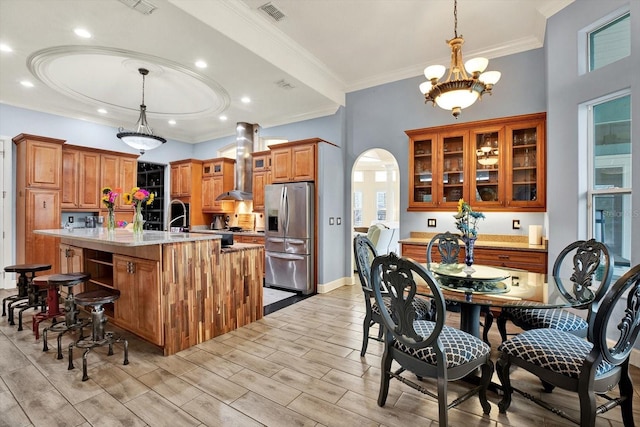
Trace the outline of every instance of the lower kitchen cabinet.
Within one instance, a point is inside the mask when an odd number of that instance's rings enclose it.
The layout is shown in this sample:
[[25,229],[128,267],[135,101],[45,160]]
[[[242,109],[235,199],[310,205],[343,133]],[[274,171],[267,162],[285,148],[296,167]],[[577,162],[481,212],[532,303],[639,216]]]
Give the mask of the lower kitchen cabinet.
[[114,319],[116,323],[147,340],[155,344],[162,345],[163,338],[159,278],[159,263],[155,261],[119,255],[113,255],[114,288],[120,291],[120,297],[115,303]]

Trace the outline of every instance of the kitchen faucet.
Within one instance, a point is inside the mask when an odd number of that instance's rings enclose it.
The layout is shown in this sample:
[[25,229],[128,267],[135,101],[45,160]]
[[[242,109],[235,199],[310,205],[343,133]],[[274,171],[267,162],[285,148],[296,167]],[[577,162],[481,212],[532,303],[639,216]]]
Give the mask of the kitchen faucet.
[[[181,218],[182,218],[183,222],[182,227],[186,229],[186,223],[187,219],[186,214],[186,206],[180,199],[174,199],[169,202],[168,212],[167,212],[165,224],[166,223],[165,231],[170,231],[172,223]],[[181,205],[183,209],[183,214],[182,215],[170,220],[171,212],[171,204],[177,203]]]

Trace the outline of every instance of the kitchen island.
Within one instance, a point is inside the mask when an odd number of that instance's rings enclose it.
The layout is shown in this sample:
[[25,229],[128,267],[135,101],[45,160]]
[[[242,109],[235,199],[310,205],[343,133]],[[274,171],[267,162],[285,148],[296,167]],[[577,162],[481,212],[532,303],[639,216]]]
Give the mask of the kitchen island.
[[120,290],[120,299],[105,309],[114,324],[139,336],[163,349],[165,355],[170,355],[262,318],[263,312],[262,275],[264,259],[264,246],[256,244],[240,243],[221,250],[220,236],[215,234],[172,233],[157,231],[145,231],[137,238],[130,230],[120,229],[110,233],[103,229],[61,229],[37,230],[36,233],[60,238],[61,273],[81,271],[90,273],[92,277],[83,290],[105,287]]

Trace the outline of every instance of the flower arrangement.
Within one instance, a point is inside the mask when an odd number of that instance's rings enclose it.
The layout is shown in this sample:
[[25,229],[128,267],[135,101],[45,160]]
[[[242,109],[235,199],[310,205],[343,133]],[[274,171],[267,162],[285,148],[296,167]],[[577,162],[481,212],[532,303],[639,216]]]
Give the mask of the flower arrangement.
[[133,227],[134,235],[136,234],[141,235],[143,228],[142,208],[143,204],[150,205],[154,202],[154,194],[145,189],[138,187],[133,187],[130,193],[123,193],[123,199],[125,203],[133,205],[135,210],[133,221]]
[[464,199],[460,199],[458,203],[458,212],[454,217],[456,221],[456,227],[461,233],[463,238],[469,239],[472,238],[476,238],[478,229],[477,226],[478,221],[485,218],[484,214],[474,211],[469,204],[464,201]]
[[115,218],[114,207],[117,196],[123,191],[120,189],[113,189],[110,187],[103,187],[102,190],[102,201],[108,210],[107,223],[107,230],[111,231],[115,230]]
[[124,193],[123,196],[125,203],[134,205],[137,210],[144,204],[149,205],[153,203],[154,198],[154,194],[145,189],[138,187],[133,187],[129,193]]
[[123,191],[118,189],[113,189],[110,187],[103,187],[102,190],[102,201],[106,207],[110,210],[114,210],[114,206],[117,196]]

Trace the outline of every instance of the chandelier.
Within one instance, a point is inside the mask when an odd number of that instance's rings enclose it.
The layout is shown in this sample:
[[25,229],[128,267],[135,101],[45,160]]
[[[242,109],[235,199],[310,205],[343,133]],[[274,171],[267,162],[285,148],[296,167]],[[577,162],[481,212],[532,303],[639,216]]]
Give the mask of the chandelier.
[[500,80],[501,73],[497,71],[490,71],[484,72],[488,64],[488,59],[480,57],[469,60],[463,66],[462,55],[462,46],[464,42],[462,35],[458,38],[457,29],[457,0],[454,0],[454,38],[446,42],[451,47],[451,64],[445,81],[439,82],[445,73],[446,69],[443,65],[433,65],[425,68],[424,74],[428,81],[419,85],[420,90],[425,96],[425,103],[431,101],[435,105],[447,110],[451,110],[454,117],[458,118],[461,113],[462,109],[470,106],[485,93],[491,94],[492,87]]
[[497,142],[494,146],[489,139],[485,138],[484,144],[479,148],[476,151],[477,160],[479,164],[486,167],[494,165],[498,163],[498,156],[499,152],[497,146]]
[[128,131],[121,127],[118,129],[119,133],[116,136],[128,145],[138,150],[140,150],[141,155],[147,150],[155,149],[166,142],[166,139],[153,134],[153,132],[147,121],[146,114],[146,106],[144,100],[144,90],[145,76],[150,72],[146,69],[140,67],[138,71],[142,76],[142,102],[140,106],[140,116],[137,122],[137,126],[136,131]]

